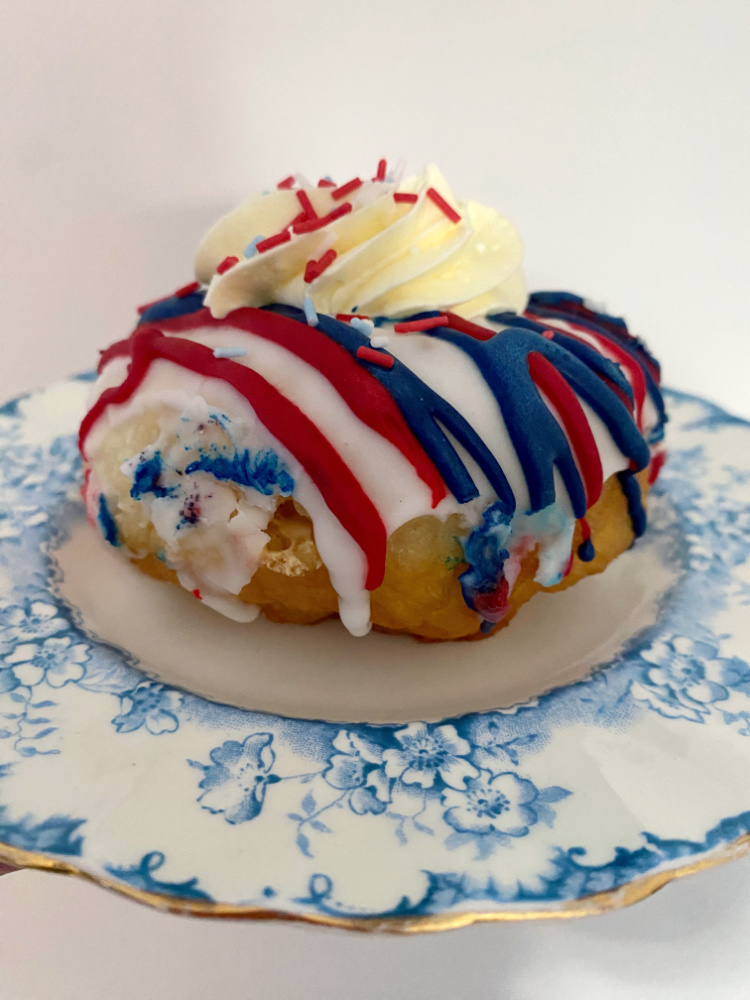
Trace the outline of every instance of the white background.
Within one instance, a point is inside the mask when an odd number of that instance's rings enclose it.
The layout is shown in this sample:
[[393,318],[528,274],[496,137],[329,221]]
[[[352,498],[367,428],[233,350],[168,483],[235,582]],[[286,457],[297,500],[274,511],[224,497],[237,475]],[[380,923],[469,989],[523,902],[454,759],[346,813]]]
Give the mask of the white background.
[[[750,9],[744,0],[493,0],[348,0],[234,0],[198,3],[191,0],[0,0],[0,210],[1,398],[94,365],[97,349],[129,332],[135,306],[190,281],[192,253],[205,226],[234,202],[298,169],[314,178],[330,171],[340,182],[373,171],[379,157],[438,163],[458,195],[493,204],[516,221],[525,239],[531,288],[566,288],[594,298],[626,317],[663,362],[667,384],[702,394],[749,418],[750,336],[747,317],[750,150]],[[166,1000],[325,997],[331,1000],[537,998],[750,998],[750,860],[671,886],[633,910],[582,922],[487,926],[421,939],[381,939],[292,926],[202,922],[163,916],[74,881],[24,871],[0,880],[0,1000]]]

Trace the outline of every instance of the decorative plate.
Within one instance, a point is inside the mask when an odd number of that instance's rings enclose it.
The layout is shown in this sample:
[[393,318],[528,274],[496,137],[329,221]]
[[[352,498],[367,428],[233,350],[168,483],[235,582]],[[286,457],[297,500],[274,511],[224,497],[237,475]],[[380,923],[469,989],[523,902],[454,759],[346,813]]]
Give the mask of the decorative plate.
[[738,855],[750,844],[750,427],[701,399],[670,393],[669,461],[652,496],[649,532],[604,573],[562,594],[537,596],[502,635],[483,643],[426,645],[384,635],[353,641],[334,621],[312,629],[274,625],[233,626],[174,589],[145,579],[97,541],[83,520],[75,432],[87,391],[85,376],[13,401],[0,409],[0,861],[79,874],[157,906],[192,913],[296,918],[360,929],[423,930],[454,927],[480,920],[595,913],[642,898],[677,875]]

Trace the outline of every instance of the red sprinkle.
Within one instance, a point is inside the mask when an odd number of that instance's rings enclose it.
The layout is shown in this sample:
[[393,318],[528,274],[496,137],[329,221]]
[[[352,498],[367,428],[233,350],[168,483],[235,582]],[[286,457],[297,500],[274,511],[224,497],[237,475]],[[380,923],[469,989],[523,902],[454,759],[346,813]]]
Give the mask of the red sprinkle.
[[178,289],[174,292],[175,297],[182,298],[187,296],[200,289],[200,283],[194,281]]
[[412,204],[417,202],[418,198],[417,194],[394,192],[393,197],[395,202],[400,203],[408,203]]
[[378,163],[377,171],[375,176],[372,180],[381,182],[385,181],[386,171],[387,167],[387,163],[386,159],[380,159]]
[[293,230],[295,234],[299,234],[311,232],[317,230],[326,226],[330,223],[352,211],[352,204],[347,202],[335,209],[327,215],[295,224]]
[[339,200],[360,187],[363,183],[359,177],[355,177],[350,181],[332,191],[331,195],[334,200]]
[[356,351],[357,357],[375,364],[381,367],[389,369],[393,367],[394,363],[394,359],[392,355],[386,354],[366,346],[359,346]]
[[397,333],[403,333],[423,331],[432,329],[441,326],[448,326],[448,316],[444,314],[419,320],[410,321],[394,324],[394,331]]
[[585,517],[578,520],[581,526],[582,536],[582,542],[587,541],[591,536],[590,527]]
[[451,312],[446,312],[447,324],[450,328],[466,334],[480,341],[486,341],[495,336],[495,331],[478,324],[472,322]]
[[542,336],[546,339],[550,340],[554,340],[554,332],[551,330],[546,330],[542,331]]
[[335,249],[329,249],[320,259],[319,261],[309,260],[306,266],[304,278],[305,283],[310,283],[322,274],[335,260],[337,255]]
[[[306,218],[314,219],[317,218],[317,214],[307,194],[304,190],[297,190],[296,195],[300,203],[303,210],[303,217],[302,221]],[[293,224],[298,221],[299,217],[296,218]]]
[[291,240],[291,235],[290,230],[286,229],[281,232],[270,237],[260,242],[256,246],[257,253],[262,253]]
[[284,228],[288,229],[304,221],[308,218],[307,214],[303,211],[302,211]]
[[192,590],[192,595],[196,598],[200,600],[202,600],[202,596],[199,589],[196,589]]
[[357,313],[352,313],[350,314],[336,314],[336,319],[343,322],[350,322],[352,319],[357,318],[369,321],[370,317],[366,315]]
[[452,222],[457,223],[461,221],[461,216],[455,211],[435,188],[431,187],[427,190],[426,194],[443,212]]
[[235,256],[228,256],[220,262],[216,269],[216,274],[222,274],[224,273],[233,267],[239,262],[239,258]]
[[336,186],[335,182],[332,181],[327,178],[321,178],[317,183],[318,188],[335,188]]
[[277,189],[290,189],[294,186],[296,178],[292,175],[290,175],[284,179],[277,184]]

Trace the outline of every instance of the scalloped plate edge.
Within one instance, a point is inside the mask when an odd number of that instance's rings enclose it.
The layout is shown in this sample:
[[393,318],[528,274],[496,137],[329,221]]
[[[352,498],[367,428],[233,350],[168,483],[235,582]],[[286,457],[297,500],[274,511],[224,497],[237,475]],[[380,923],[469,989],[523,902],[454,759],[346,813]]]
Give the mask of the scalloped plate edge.
[[76,866],[44,854],[25,850],[0,842],[0,862],[19,869],[32,869],[77,877],[163,912],[199,917],[257,920],[278,920],[334,927],[348,931],[402,934],[431,933],[458,929],[480,923],[562,919],[596,916],[628,907],[648,898],[671,882],[739,859],[750,854],[750,834],[746,834],[689,864],[642,876],[622,886],[565,903],[557,910],[542,909],[491,911],[467,911],[444,915],[428,915],[420,917],[360,918],[347,918],[316,914],[297,914],[259,907],[190,900],[134,888],[116,880],[92,874]]

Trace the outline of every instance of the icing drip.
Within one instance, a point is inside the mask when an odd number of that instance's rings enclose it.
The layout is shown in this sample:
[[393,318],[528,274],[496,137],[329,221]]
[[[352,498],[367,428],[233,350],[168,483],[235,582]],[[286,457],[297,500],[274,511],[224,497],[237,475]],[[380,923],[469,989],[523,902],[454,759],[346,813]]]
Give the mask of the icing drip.
[[591,537],[589,525],[584,517],[580,521],[582,532],[582,539],[577,552],[579,559],[584,562],[589,562],[593,560],[595,556],[595,549]]
[[636,539],[646,531],[647,521],[645,509],[643,505],[642,496],[640,485],[633,471],[627,470],[617,474],[628,504],[628,510]]

